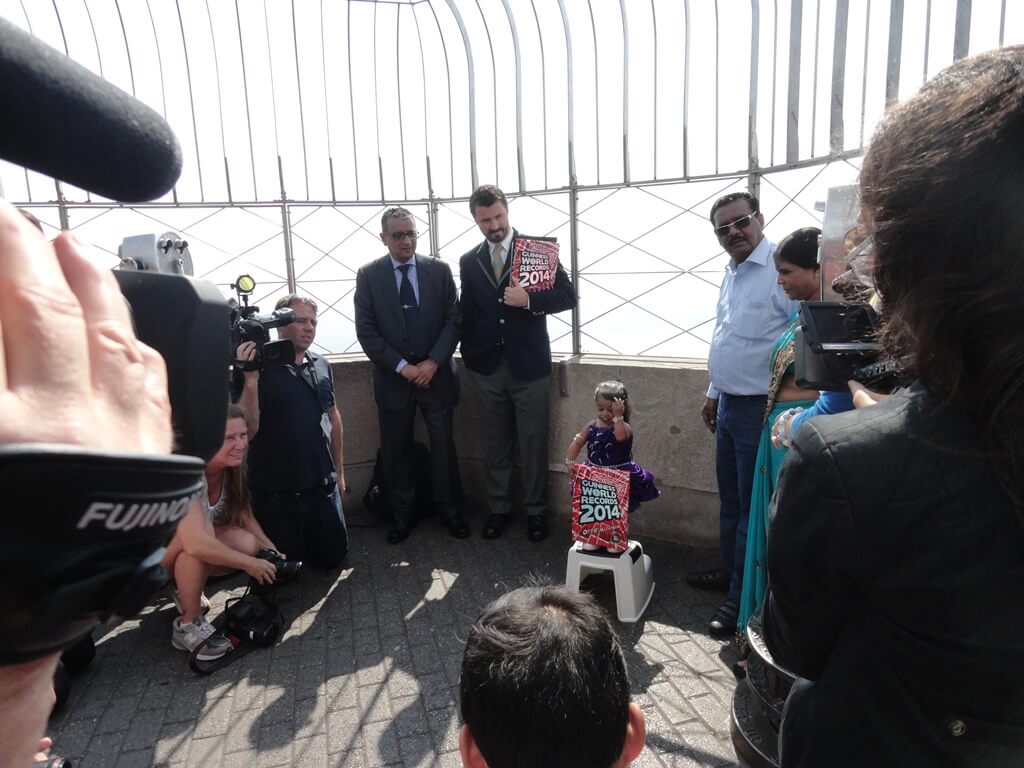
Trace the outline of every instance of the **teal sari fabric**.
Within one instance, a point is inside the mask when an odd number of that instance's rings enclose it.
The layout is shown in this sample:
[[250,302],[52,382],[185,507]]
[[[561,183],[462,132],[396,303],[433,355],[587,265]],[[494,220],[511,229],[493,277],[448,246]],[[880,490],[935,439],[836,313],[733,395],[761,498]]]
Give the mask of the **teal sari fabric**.
[[774,400],[783,379],[795,360],[794,341],[799,318],[795,315],[772,349],[770,361],[769,406],[761,432],[750,504],[743,581],[737,623],[737,633],[742,636],[750,616],[761,608],[767,586],[767,570],[765,558],[767,543],[768,511],[781,466],[786,454],[786,448],[773,448],[771,441],[771,428],[775,420],[782,412],[795,407],[810,408],[815,400],[788,401],[777,404]]

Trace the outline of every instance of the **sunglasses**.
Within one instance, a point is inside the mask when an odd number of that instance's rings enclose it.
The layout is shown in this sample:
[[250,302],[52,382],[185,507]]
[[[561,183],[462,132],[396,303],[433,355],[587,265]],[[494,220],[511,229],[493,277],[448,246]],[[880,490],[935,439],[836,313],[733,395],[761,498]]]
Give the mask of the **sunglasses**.
[[414,230],[393,232],[388,235],[395,241],[399,242],[407,238],[415,240],[418,236],[418,231]]
[[735,227],[740,230],[747,229],[758,212],[755,211],[732,222],[715,227],[714,231],[717,237],[721,238],[728,234],[731,228]]

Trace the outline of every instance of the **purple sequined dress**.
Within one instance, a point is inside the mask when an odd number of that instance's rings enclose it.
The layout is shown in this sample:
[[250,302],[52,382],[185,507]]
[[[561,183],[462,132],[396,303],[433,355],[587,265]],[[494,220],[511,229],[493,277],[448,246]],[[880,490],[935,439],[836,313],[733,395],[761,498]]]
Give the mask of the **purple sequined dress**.
[[616,440],[613,427],[602,427],[592,423],[587,430],[587,447],[589,462],[594,465],[625,470],[630,472],[630,494],[629,513],[633,513],[642,502],[654,500],[661,494],[655,484],[653,474],[639,466],[632,458],[633,435],[621,443]]

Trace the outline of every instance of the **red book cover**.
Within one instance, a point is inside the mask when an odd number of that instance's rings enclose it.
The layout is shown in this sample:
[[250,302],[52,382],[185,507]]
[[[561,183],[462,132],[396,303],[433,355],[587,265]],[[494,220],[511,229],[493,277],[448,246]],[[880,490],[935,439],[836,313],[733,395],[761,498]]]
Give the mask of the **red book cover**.
[[570,465],[572,496],[572,538],[576,541],[607,548],[612,551],[624,551],[628,543],[628,521],[630,473],[626,471],[584,464]]
[[520,286],[528,292],[534,292],[553,288],[557,274],[559,246],[556,240],[548,239],[515,238],[513,246],[511,274],[515,276]]

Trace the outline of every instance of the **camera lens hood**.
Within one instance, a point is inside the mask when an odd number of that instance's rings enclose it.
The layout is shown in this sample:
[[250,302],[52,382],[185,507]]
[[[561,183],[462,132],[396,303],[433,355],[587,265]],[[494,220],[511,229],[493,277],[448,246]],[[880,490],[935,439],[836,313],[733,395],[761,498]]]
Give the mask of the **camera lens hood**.
[[136,614],[168,579],[160,564],[164,548],[202,487],[204,464],[200,459],[186,456],[147,456],[83,450],[80,446],[44,444],[13,444],[0,447],[0,486],[5,489],[4,511],[0,528],[6,551],[0,561],[0,664],[20,663],[68,648],[98,624],[113,616],[126,617]]

